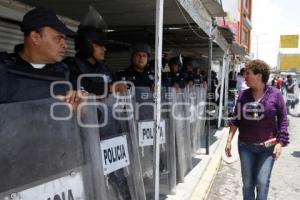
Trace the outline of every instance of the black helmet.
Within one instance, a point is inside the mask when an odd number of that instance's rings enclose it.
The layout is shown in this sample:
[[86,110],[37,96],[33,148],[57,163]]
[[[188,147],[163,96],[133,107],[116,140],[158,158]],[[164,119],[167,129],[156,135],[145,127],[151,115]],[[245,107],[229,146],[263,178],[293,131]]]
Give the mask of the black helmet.
[[177,57],[173,57],[169,60],[168,64],[169,66],[172,65],[178,65],[180,68],[182,65],[182,58],[179,56],[175,56]]
[[91,26],[81,26],[83,27],[79,27],[78,32],[77,30],[78,35],[82,35],[82,36],[86,37],[86,39],[90,41],[99,45],[107,45],[109,42],[108,38],[107,40],[106,31],[105,33],[102,29],[93,27]]
[[105,23],[103,19],[99,13],[92,7],[90,6],[88,13],[86,14],[78,27],[77,36],[76,36],[74,41],[75,45],[75,49],[77,53],[76,56],[80,58],[85,59],[89,58],[93,56],[93,47],[92,43],[94,43],[103,46],[109,44],[109,40],[107,40],[106,34],[106,30],[107,28]]
[[137,52],[144,52],[148,54],[148,57],[150,57],[151,53],[151,48],[148,44],[144,43],[140,42],[142,43],[136,43],[131,47],[130,51],[132,55]]

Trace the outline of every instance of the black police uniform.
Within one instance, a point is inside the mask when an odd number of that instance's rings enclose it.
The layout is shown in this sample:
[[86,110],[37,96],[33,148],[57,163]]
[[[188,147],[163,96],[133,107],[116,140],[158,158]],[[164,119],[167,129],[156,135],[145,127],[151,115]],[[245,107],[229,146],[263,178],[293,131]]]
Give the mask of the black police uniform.
[[[51,91],[51,84],[56,81],[68,81],[69,77],[67,66],[61,63],[52,64],[48,64],[41,69],[36,69],[29,63],[24,60],[16,53],[9,54],[5,52],[0,52],[0,103],[7,103],[41,99],[46,98],[50,98],[51,96],[50,89]],[[53,93],[56,95],[65,95],[69,88],[66,84],[58,84],[53,89]]]
[[185,79],[186,83],[189,83],[191,80],[194,84],[195,74],[193,72],[189,71],[185,68],[183,68],[180,73],[181,73],[183,78]]
[[118,79],[121,80],[129,81],[133,82],[136,87],[149,87],[153,85],[154,83],[155,75],[151,70],[147,69],[146,68],[143,72],[139,72],[134,69],[133,66],[132,66],[123,71],[119,72],[118,75]]
[[[110,70],[102,63],[97,62],[97,63],[93,65],[89,62],[78,58],[73,58],[69,57],[64,60],[64,62],[68,65],[70,72],[70,81],[71,81],[73,85],[75,85],[77,89],[83,89],[90,93],[92,93],[98,95],[103,95],[105,89],[108,85],[113,83],[114,79],[114,78]],[[82,78],[80,86],[77,85],[77,83],[78,77],[82,74],[92,74],[103,75],[103,78],[99,77],[86,77]],[[82,87],[83,88],[78,88],[78,87]]]
[[197,85],[204,83],[205,80],[206,82],[206,77],[202,76],[204,75],[199,74],[195,74],[194,77],[194,84]]
[[184,88],[186,85],[186,81],[185,79],[180,72],[175,73],[171,72],[165,72],[167,73],[163,73],[162,78],[162,85],[166,87],[173,87],[175,83],[179,85],[180,88]]

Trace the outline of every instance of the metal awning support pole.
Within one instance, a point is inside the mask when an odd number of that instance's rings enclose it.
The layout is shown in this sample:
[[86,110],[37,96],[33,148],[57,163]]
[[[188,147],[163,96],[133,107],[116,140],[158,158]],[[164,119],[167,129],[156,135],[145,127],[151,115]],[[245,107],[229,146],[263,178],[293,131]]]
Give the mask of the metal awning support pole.
[[[212,62],[213,44],[213,38],[211,35],[209,38],[209,44],[208,61],[208,75],[207,80],[208,82],[207,87],[207,91],[208,95],[207,96],[208,104],[210,107],[211,99],[211,94],[210,96],[211,88],[211,76]],[[206,120],[206,154],[209,155],[210,140],[210,119]]]
[[222,66],[223,64],[222,71],[221,87],[220,96],[219,109],[218,124],[218,128],[222,127],[221,126],[221,123],[223,111],[223,104],[224,90],[225,80],[225,76],[227,63],[228,49],[224,54],[223,59],[223,61]]
[[232,61],[233,63],[233,79],[236,80],[236,76],[238,69],[237,71],[237,67],[235,55],[232,56],[234,56],[234,60]]
[[157,0],[156,3],[156,23],[155,56],[155,91],[156,93],[155,98],[156,96],[155,106],[156,110],[155,115],[155,121],[154,144],[154,164],[153,168],[154,176],[154,200],[159,200],[159,181],[160,175],[159,177],[160,153],[160,134],[159,134],[161,130],[160,128],[161,114],[161,71],[162,65],[161,67],[162,61],[162,41],[163,20],[163,16],[164,0]]
[[[226,65],[225,72],[225,83],[224,98],[224,106],[225,114],[228,115],[228,97],[229,91],[228,93],[229,87],[229,69],[230,57],[228,54],[228,57],[226,61],[227,61],[225,67]],[[225,123],[227,126],[227,121]],[[226,118],[228,117],[227,115]]]

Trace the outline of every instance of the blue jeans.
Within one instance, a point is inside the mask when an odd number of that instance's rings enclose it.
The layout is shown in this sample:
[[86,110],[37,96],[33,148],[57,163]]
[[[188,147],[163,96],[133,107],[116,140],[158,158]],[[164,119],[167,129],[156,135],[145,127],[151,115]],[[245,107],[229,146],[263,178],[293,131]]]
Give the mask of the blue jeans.
[[267,200],[268,192],[269,188],[270,178],[274,162],[273,153],[274,146],[268,147],[268,148],[261,145],[251,144],[247,144],[239,142],[238,148],[240,157],[243,185],[243,200],[255,200],[255,188],[257,195],[256,200]]

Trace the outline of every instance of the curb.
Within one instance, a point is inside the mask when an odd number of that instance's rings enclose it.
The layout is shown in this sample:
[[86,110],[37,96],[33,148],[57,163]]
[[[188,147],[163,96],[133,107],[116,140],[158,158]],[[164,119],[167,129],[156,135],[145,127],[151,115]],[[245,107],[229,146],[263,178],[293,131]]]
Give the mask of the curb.
[[200,179],[191,196],[191,200],[203,200],[207,199],[209,193],[221,163],[222,158],[222,154],[224,150],[226,143],[228,132],[228,128],[224,128],[222,131],[222,138],[217,148],[213,154],[205,170]]

